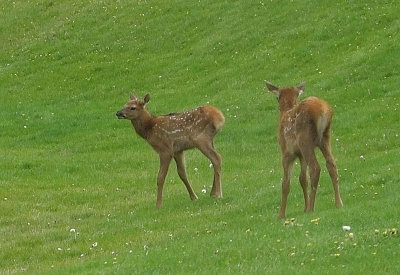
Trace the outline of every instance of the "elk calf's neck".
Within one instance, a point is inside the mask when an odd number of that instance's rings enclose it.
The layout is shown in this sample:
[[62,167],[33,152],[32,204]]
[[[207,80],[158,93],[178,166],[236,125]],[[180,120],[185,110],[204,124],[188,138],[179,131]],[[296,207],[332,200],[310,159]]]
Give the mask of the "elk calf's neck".
[[145,108],[150,99],[149,93],[146,95],[143,100],[139,99],[133,92],[130,99],[121,110],[116,113],[118,119],[126,119],[130,120],[137,134],[148,142],[159,155],[160,161],[160,167],[157,179],[157,185],[158,189],[156,206],[159,208],[162,204],[162,192],[165,179],[172,157],[175,160],[179,176],[185,185],[192,200],[198,199],[187,179],[184,158],[184,151],[193,148],[198,148],[212,163],[214,170],[214,178],[211,196],[220,198],[222,197],[221,176],[221,158],[218,152],[215,150],[213,140],[224,124],[225,119],[221,111],[212,106],[203,106],[181,113],[171,113],[167,115],[158,116],[154,116]]
[[[317,146],[320,149],[326,161],[326,166],[332,181],[335,195],[335,204],[339,207],[343,205],[339,192],[337,168],[332,154],[330,140],[331,134],[330,130],[332,117],[332,109],[329,104],[325,101],[316,97],[309,97],[297,103],[297,97],[304,92],[305,86],[304,82],[295,87],[279,88],[268,82],[266,82],[268,89],[277,96],[280,111],[279,120],[278,139],[281,149],[284,175],[282,182],[282,197],[279,217],[284,219],[286,208],[287,199],[290,189],[290,176],[294,160],[299,157],[301,168],[299,180],[303,190],[305,204],[304,211],[309,212],[314,210],[315,199],[320,173],[320,168],[314,151]],[[308,196],[308,184],[307,169],[309,170],[311,185],[311,192]]]

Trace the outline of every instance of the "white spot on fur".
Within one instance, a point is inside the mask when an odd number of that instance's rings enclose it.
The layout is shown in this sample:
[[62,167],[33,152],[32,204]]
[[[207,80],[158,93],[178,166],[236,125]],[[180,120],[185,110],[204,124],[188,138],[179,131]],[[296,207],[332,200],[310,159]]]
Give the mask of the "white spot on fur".
[[183,129],[179,129],[171,130],[171,131],[164,129],[166,128],[161,127],[158,125],[156,125],[156,127],[164,132],[169,135],[177,134],[178,133],[183,132]]

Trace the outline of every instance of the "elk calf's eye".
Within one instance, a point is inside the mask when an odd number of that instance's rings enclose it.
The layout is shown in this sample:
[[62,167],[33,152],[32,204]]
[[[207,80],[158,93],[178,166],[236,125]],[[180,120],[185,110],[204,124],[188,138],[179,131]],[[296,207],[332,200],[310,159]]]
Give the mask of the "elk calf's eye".
[[136,110],[136,107],[130,107],[130,110]]

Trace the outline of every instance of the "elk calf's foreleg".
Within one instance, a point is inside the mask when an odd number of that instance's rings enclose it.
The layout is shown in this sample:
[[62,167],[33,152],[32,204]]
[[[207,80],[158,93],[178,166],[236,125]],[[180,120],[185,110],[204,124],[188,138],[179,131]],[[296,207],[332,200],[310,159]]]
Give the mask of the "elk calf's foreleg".
[[284,171],[284,175],[282,181],[282,192],[281,205],[279,214],[279,218],[283,219],[285,216],[287,201],[288,196],[290,191],[290,178],[291,172],[293,165],[294,160],[294,156],[290,155],[284,155],[282,161]]
[[169,156],[166,156],[160,155],[160,166],[158,175],[157,180],[157,198],[156,207],[159,208],[162,206],[162,196],[163,188],[165,180],[172,157],[168,155]]

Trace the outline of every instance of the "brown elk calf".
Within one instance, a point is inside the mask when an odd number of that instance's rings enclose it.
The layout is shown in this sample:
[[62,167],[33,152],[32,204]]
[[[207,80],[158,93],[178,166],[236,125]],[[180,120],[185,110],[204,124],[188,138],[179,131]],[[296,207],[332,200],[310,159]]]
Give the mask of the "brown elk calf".
[[210,196],[222,198],[221,175],[221,158],[214,148],[213,139],[222,127],[225,121],[223,114],[217,109],[211,106],[202,106],[192,110],[181,113],[172,113],[168,115],[154,116],[144,107],[151,100],[148,93],[143,100],[138,99],[133,92],[130,99],[122,109],[115,114],[120,119],[126,119],[130,120],[137,134],[148,142],[159,155],[160,159],[160,168],[158,173],[157,182],[158,191],[156,205],[158,209],[162,204],[162,194],[165,178],[172,158],[174,158],[177,166],[177,170],[180,177],[187,189],[192,200],[198,199],[187,179],[184,161],[184,151],[193,148],[198,148],[206,157],[210,159],[214,169],[214,181]]
[[[326,166],[329,172],[333,185],[335,196],[335,204],[339,207],[343,205],[339,192],[338,179],[338,174],[331,150],[330,139],[331,134],[330,131],[332,116],[332,110],[329,104],[323,100],[316,97],[309,97],[297,103],[298,96],[302,94],[305,88],[305,82],[295,87],[279,88],[266,81],[267,88],[278,97],[280,114],[279,119],[278,141],[281,147],[284,174],[282,182],[282,199],[279,217],[284,218],[285,214],[287,199],[290,189],[290,175],[294,160],[298,157],[300,161],[301,169],[299,180],[302,187],[305,201],[305,211],[309,212],[314,210],[315,199],[320,173],[320,167],[314,152],[316,147],[320,148],[323,155],[326,160]],[[309,170],[311,185],[311,190],[310,197],[308,196],[307,167]]]

